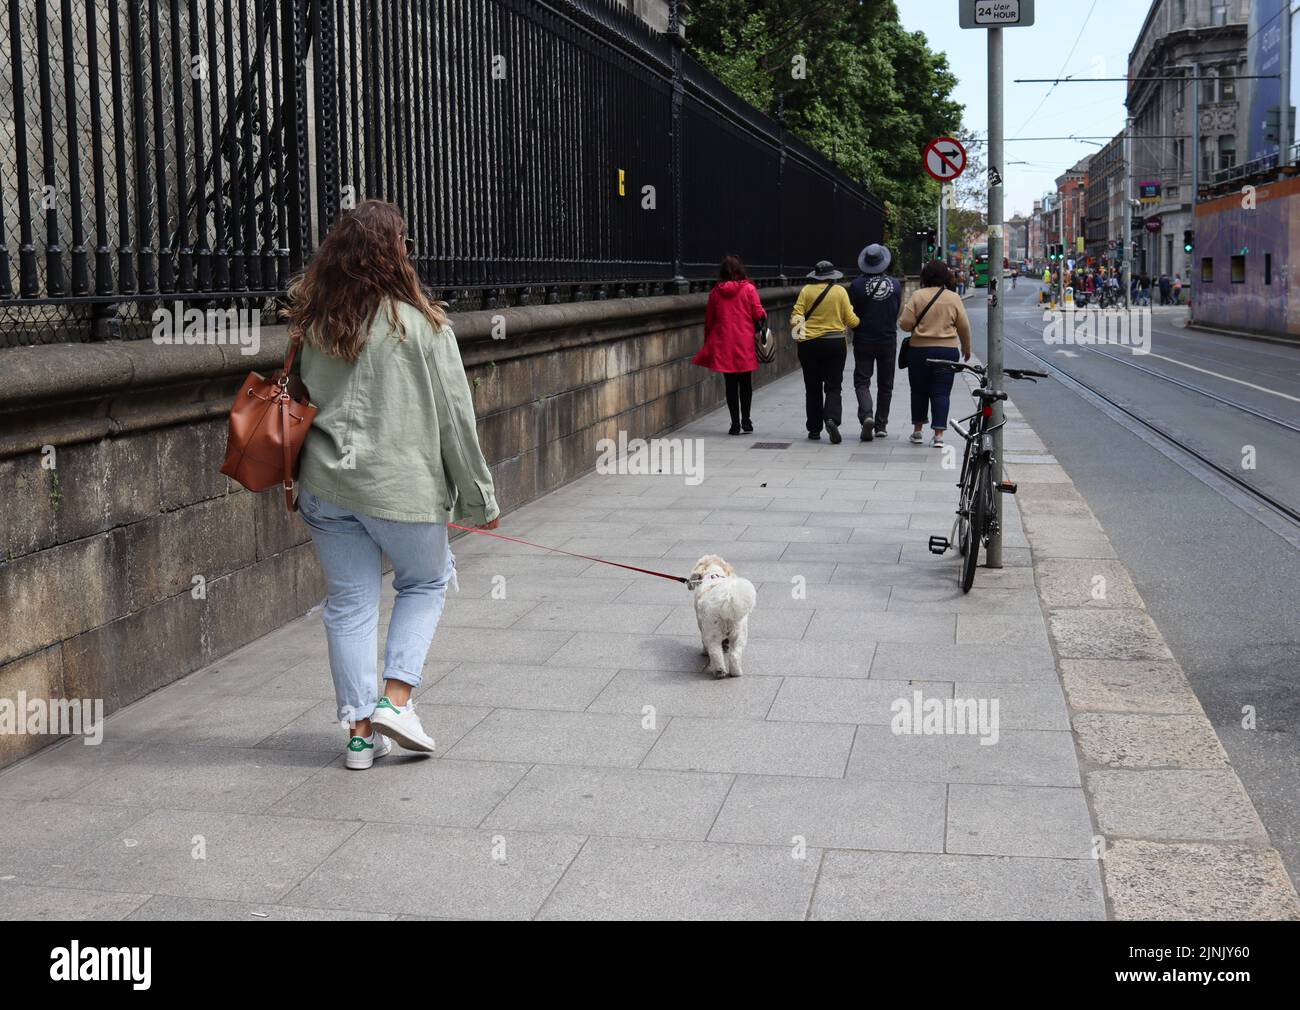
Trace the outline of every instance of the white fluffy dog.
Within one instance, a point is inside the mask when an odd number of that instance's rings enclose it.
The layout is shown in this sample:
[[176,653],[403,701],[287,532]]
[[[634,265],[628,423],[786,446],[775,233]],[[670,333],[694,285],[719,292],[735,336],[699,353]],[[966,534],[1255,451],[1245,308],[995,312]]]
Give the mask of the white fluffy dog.
[[756,590],[752,583],[736,575],[733,567],[720,557],[709,554],[698,561],[692,571],[695,611],[704,649],[709,658],[709,669],[717,678],[741,676],[742,672],[742,657],[748,635],[748,618],[756,603]]

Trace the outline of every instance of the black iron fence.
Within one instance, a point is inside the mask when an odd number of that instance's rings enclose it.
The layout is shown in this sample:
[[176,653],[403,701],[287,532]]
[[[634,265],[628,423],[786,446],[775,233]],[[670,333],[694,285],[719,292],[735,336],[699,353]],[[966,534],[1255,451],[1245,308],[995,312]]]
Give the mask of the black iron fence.
[[762,283],[801,275],[820,258],[847,266],[861,246],[882,236],[881,203],[775,122],[739,100],[683,51],[674,31],[659,33],[610,0],[11,0],[0,33],[0,145],[0,344],[149,336],[155,306],[256,307],[268,313],[332,221],[363,197],[390,198],[404,208],[421,276],[435,292],[462,307],[683,290],[706,283],[723,252],[739,252]]

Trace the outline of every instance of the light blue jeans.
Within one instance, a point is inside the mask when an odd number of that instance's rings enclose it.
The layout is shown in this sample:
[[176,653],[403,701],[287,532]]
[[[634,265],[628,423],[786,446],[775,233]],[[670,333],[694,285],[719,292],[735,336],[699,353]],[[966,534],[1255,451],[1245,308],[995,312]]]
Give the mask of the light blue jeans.
[[299,511],[308,527],[328,588],[323,615],[340,722],[354,723],[370,717],[378,701],[376,672],[382,551],[392,561],[396,594],[387,635],[383,677],[419,687],[423,665],[443,609],[447,585],[454,578],[455,564],[445,524],[390,521],[352,512],[300,488]]

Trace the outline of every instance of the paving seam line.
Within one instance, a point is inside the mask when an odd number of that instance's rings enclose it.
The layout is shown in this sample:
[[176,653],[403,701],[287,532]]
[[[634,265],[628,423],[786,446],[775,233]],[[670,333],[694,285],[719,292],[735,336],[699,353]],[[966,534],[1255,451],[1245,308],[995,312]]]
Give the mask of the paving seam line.
[[[1222,919],[1300,920],[1300,899],[1213,727],[1099,522],[1070,478],[1011,401],[1006,402],[1007,430],[1029,433],[1040,448],[1004,450],[1005,476],[1020,485],[1015,500],[1030,548],[1034,577],[1060,681],[1065,693],[1084,791],[1094,828],[1094,858],[1101,858],[1108,918],[1120,920]],[[1033,457],[1018,462],[1017,453]]]

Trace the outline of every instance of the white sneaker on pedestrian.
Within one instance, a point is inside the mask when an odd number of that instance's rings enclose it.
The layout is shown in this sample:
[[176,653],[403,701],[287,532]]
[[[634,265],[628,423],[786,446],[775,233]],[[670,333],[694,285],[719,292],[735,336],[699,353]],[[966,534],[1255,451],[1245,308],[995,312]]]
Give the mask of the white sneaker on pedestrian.
[[391,744],[387,738],[372,729],[370,737],[352,736],[347,744],[345,766],[352,770],[365,770],[371,767],[375,759],[385,756],[391,752]]
[[409,750],[425,752],[432,752],[436,749],[433,737],[425,733],[412,701],[401,707],[396,706],[386,696],[381,698],[371,717],[372,725],[378,727],[402,747]]
[[921,432],[915,431],[909,435],[909,442],[916,444],[922,444],[923,440],[923,436]]
[[942,437],[936,434],[932,436],[930,443],[931,447],[941,448],[945,445]]

